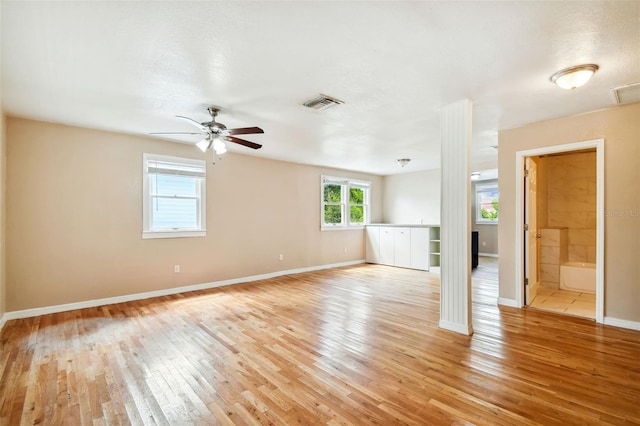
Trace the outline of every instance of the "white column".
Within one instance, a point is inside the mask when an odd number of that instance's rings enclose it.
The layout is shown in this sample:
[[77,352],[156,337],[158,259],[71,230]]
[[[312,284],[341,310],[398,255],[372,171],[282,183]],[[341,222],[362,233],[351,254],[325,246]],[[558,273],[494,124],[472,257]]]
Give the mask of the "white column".
[[471,314],[471,218],[469,159],[470,155],[472,120],[472,105],[471,100],[466,99],[444,106],[441,113],[441,282],[440,317],[439,327],[467,335],[473,334]]

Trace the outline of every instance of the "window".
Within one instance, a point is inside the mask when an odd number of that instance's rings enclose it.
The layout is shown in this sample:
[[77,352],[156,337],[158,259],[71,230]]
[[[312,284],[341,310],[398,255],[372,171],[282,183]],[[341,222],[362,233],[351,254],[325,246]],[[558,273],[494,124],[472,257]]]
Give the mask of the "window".
[[476,198],[476,223],[498,223],[499,207],[499,191],[497,182],[487,184],[476,184],[475,188]]
[[370,182],[341,178],[322,176],[322,194],[321,229],[341,229],[357,227],[362,227],[369,222],[369,204]]
[[149,154],[143,154],[143,238],[197,237],[206,235],[206,200],[205,196],[206,170],[206,165],[205,161]]

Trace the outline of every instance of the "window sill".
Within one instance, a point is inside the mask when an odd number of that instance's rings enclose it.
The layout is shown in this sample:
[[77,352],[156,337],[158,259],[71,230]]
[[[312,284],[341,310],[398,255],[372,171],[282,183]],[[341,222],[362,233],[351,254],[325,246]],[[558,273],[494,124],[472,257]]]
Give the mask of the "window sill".
[[321,226],[321,231],[338,231],[357,230],[364,230],[366,226],[362,225],[360,226]]
[[477,221],[476,219],[476,225],[497,225],[499,224],[498,221]]
[[206,237],[206,230],[200,231],[177,231],[144,231],[142,234],[142,239],[147,239],[170,238],[178,238],[201,237]]

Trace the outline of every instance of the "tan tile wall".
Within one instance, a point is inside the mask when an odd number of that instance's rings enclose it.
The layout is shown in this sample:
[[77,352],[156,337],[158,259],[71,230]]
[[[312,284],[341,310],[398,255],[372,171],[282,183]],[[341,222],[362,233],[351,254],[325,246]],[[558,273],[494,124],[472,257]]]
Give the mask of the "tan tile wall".
[[548,174],[547,188],[548,200],[547,206],[548,212],[548,226],[553,227],[568,227],[568,260],[571,261],[595,263],[596,241],[596,152],[588,152],[565,155],[545,157]]
[[568,228],[543,228],[539,230],[541,235],[540,244],[540,285],[547,288],[553,288],[558,289],[560,280],[560,265],[568,260]]
[[548,181],[547,162],[545,158],[533,157],[534,160],[537,166],[537,224],[539,229],[549,227],[548,218]]

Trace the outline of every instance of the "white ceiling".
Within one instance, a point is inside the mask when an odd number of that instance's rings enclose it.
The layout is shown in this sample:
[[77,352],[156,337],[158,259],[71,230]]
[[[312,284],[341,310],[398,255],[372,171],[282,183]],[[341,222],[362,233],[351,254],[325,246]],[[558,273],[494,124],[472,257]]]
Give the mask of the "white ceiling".
[[[260,126],[265,135],[249,135],[245,138],[265,145],[259,152],[235,145],[229,149],[247,154],[384,175],[439,167],[439,108],[466,97],[474,101],[473,165],[488,168],[496,165],[497,130],[613,106],[610,88],[640,81],[640,2],[362,2],[114,2],[52,2],[2,1],[2,104],[5,114],[141,135],[161,131],[192,131],[190,125],[173,117],[180,114],[207,121],[206,107],[213,104],[223,108],[218,120],[230,127]],[[549,82],[549,76],[559,69],[582,63],[597,63],[601,69],[587,86],[575,91],[563,91]],[[321,112],[304,108],[301,103],[321,92],[344,100],[346,104]],[[408,157],[413,161],[401,170],[394,159]],[[173,140],[194,143],[200,138],[193,136]]]

